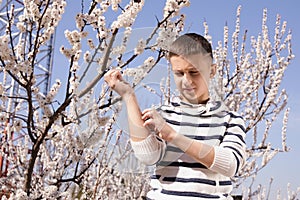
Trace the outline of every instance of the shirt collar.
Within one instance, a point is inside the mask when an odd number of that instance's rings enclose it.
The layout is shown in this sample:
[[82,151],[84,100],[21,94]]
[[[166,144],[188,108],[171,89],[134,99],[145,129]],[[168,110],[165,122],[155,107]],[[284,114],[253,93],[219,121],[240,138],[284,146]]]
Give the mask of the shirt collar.
[[183,101],[178,97],[174,97],[173,99],[172,97],[171,103],[173,106],[178,107],[184,112],[189,114],[196,115],[207,113],[218,110],[221,106],[222,105],[220,101],[213,101],[209,100],[207,103],[203,104],[192,104],[188,102]]

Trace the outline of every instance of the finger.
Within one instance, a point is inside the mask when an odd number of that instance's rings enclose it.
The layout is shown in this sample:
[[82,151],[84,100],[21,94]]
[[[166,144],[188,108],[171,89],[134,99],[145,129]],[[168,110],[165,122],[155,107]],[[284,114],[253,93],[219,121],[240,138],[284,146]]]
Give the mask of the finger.
[[105,73],[104,78],[105,81],[108,82],[111,74],[113,72],[109,71]]
[[117,70],[113,70],[115,71],[110,75],[113,77],[120,80],[123,80],[121,71]]
[[143,110],[142,115],[146,114],[147,113],[152,112],[152,109],[150,108]]
[[112,72],[112,70],[110,70],[106,72],[104,76],[105,77],[109,77]]
[[118,80],[119,82],[121,77],[122,78],[123,77],[119,76],[120,72],[117,70],[112,70],[106,73],[108,74],[105,75],[105,79],[104,79],[109,85],[113,90],[115,86]]
[[145,113],[142,115],[142,119],[145,120],[150,119],[148,118],[152,118],[152,114],[148,112],[146,113]]
[[123,80],[121,71],[119,70],[117,70],[116,75],[119,80]]
[[143,124],[144,127],[148,127],[154,125],[153,123],[153,119],[149,118],[151,119],[146,120]]
[[109,71],[105,73],[104,78],[104,80],[108,83],[111,81],[112,77],[112,76],[115,72],[115,70],[109,70]]
[[156,134],[161,138],[163,138],[163,135],[159,132]]
[[117,71],[113,71],[113,73],[111,73],[110,77],[115,80],[117,77]]
[[106,78],[104,79],[105,81],[109,86],[109,87],[114,88],[115,84],[110,78]]

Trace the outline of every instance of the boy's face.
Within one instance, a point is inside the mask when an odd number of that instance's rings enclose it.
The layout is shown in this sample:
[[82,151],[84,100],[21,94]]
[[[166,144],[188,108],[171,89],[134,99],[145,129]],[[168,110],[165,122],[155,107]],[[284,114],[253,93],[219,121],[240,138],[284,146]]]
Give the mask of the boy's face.
[[198,55],[194,55],[186,57],[178,56],[172,56],[170,59],[170,63],[171,63],[174,76],[174,79],[176,86],[180,93],[184,101],[195,104],[201,103],[205,103],[209,98],[209,93],[208,88],[209,80],[215,73],[215,66],[211,64],[211,59],[207,56],[203,56],[199,54]]

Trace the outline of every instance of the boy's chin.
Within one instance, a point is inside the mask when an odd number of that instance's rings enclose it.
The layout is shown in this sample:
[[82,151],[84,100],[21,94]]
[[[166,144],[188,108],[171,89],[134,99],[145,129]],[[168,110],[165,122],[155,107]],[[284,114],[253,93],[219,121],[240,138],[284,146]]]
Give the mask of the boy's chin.
[[188,103],[194,104],[198,104],[199,101],[198,98],[186,96],[183,96],[183,100],[187,102]]
[[207,102],[209,98],[205,99],[202,99],[199,97],[184,95],[182,95],[183,99],[182,97],[183,101],[184,101],[188,103],[195,104],[203,104],[207,103]]

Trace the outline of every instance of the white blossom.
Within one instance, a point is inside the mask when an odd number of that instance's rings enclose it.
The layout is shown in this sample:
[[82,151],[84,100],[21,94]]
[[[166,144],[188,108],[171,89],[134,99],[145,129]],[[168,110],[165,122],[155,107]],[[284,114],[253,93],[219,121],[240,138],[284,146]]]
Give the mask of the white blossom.
[[144,0],[140,0],[142,1],[139,3],[131,3],[131,5],[127,5],[125,8],[124,12],[117,17],[117,20],[112,23],[111,28],[113,29],[117,29],[123,27],[130,27],[134,22],[137,15],[141,10],[143,6],[144,2]]
[[137,55],[141,54],[141,52],[142,54],[144,50],[146,46],[146,45],[145,41],[142,39],[141,38],[138,42],[138,44],[136,48],[134,49],[134,53]]
[[22,121],[20,120],[16,120],[13,125],[15,133],[16,132],[20,132],[22,128]]
[[91,49],[95,49],[95,46],[92,39],[88,39],[87,41],[88,41],[89,48]]
[[[0,36],[1,79],[0,86],[0,121],[3,133],[7,134],[1,141],[0,155],[9,166],[5,175],[0,178],[1,191],[10,191],[9,199],[73,199],[77,197],[88,199],[137,199],[148,190],[147,174],[139,169],[143,167],[133,159],[128,136],[116,124],[123,105],[119,97],[109,89],[103,80],[103,76],[110,68],[119,67],[125,79],[134,87],[140,84],[151,92],[167,100],[171,99],[170,77],[160,80],[160,92],[142,82],[161,58],[157,56],[157,52],[162,54],[174,40],[184,29],[184,16],[179,10],[190,3],[186,0],[167,0],[159,26],[155,27],[156,35],[152,38],[136,38],[136,46],[129,49],[129,41],[134,32],[133,25],[145,2],[130,1],[126,4],[118,0],[108,1],[96,0],[89,6],[83,2],[85,7],[74,19],[74,28],[63,32],[69,44],[61,44],[60,51],[67,59],[67,80],[57,80],[44,91],[40,81],[39,73],[44,66],[40,59],[44,54],[44,50],[63,15],[67,3],[63,0],[46,1],[34,0],[24,0],[24,6],[11,22],[13,29],[7,26],[7,32]],[[263,11],[261,31],[258,35],[245,39],[247,35],[241,35],[241,7],[238,6],[234,30],[226,24],[223,31],[223,37],[213,49],[214,61],[217,65],[217,77],[210,82],[218,97],[228,108],[241,113],[246,121],[246,131],[253,133],[247,146],[248,161],[238,175],[244,180],[256,178],[256,174],[270,162],[278,153],[289,150],[287,138],[287,125],[289,109],[284,112],[281,133],[281,144],[279,148],[269,142],[271,137],[272,126],[287,104],[287,90],[279,90],[285,71],[294,57],[292,50],[292,35],[285,21],[281,22],[281,17],[277,15],[274,30],[268,29],[267,10]],[[85,66],[78,63],[89,62],[93,59],[99,66],[99,70],[94,72],[96,84],[82,96],[79,86],[80,79],[79,72],[86,70]],[[32,155],[36,155],[31,175],[29,195],[24,189],[29,165],[33,158]],[[204,21],[204,37],[213,45],[213,39],[209,32],[208,22]],[[266,189],[262,185],[254,198],[262,199],[267,197]],[[300,189],[293,191],[288,188],[291,199]],[[147,57],[143,57],[148,47],[155,51],[147,51]],[[12,42],[9,31],[16,37]],[[241,179],[234,178],[238,186]],[[247,192],[256,193],[249,187]],[[112,34],[118,32],[115,40]],[[111,49],[109,43],[113,42]]]

